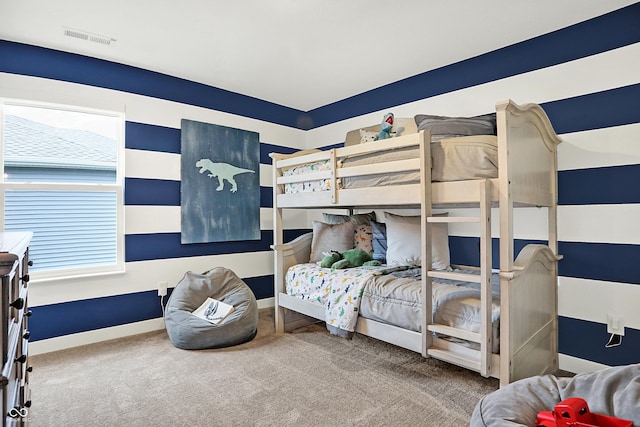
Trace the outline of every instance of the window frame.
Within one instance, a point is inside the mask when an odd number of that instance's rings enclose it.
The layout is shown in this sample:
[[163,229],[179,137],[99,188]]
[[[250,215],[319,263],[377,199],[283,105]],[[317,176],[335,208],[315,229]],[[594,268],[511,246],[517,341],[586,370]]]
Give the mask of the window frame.
[[[124,112],[91,108],[73,105],[0,97],[0,172],[0,231],[4,233],[5,219],[5,192],[12,190],[35,191],[33,190],[52,191],[60,190],[67,191],[112,192],[116,193],[116,263],[107,265],[68,268],[43,271],[30,271],[31,282],[39,282],[116,274],[121,274],[125,272],[125,220],[124,190],[125,150],[125,116]],[[63,183],[9,182],[5,182],[4,142],[5,132],[4,128],[5,118],[5,106],[32,107],[100,115],[117,118],[117,145],[116,176],[115,183],[111,184],[101,183]],[[38,259],[34,259],[35,264]]]

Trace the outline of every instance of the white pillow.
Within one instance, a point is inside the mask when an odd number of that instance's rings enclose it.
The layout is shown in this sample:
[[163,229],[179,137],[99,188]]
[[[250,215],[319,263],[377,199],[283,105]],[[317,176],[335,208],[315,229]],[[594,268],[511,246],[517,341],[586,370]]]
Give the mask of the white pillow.
[[[421,216],[405,216],[397,215],[385,212],[387,236],[387,246],[386,261],[388,265],[398,265],[421,266]],[[432,238],[432,268],[435,270],[444,270],[450,268],[450,258],[448,236],[448,228],[447,223],[436,223],[431,224]],[[434,216],[445,216],[449,214],[445,213],[443,214],[437,214]]]

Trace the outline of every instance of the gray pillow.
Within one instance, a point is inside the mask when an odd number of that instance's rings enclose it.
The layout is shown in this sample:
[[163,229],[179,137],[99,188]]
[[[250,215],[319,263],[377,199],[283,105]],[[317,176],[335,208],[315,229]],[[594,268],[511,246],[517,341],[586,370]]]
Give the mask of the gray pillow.
[[354,238],[355,226],[354,222],[350,221],[338,224],[328,224],[317,221],[313,221],[313,232],[310,257],[309,262],[313,263],[320,261],[324,258],[323,252],[339,251],[343,251],[354,248]]
[[418,131],[429,130],[432,136],[432,140],[438,140],[448,137],[480,135],[496,135],[496,113],[489,114],[471,117],[452,117],[432,115],[416,115],[414,118],[418,127]]
[[323,213],[323,218],[325,223],[330,224],[336,224],[343,223],[349,221],[353,221],[357,225],[370,225],[370,222],[376,220],[376,215],[374,211],[362,214],[345,215],[335,214]]

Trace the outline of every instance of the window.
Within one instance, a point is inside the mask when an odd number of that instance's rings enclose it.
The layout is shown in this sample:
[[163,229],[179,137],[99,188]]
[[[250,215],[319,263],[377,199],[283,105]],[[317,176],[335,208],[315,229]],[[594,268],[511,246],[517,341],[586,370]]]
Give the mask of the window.
[[34,234],[30,248],[30,258],[35,262],[31,270],[34,279],[47,279],[124,271],[123,176],[123,115],[119,113],[83,110],[60,106],[3,101],[2,106],[1,132],[2,176],[1,187],[3,231],[32,231]]

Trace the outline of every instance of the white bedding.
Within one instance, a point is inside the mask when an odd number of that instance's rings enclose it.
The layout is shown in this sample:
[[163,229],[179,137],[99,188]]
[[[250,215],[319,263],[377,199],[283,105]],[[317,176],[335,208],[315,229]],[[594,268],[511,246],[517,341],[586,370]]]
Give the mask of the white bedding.
[[[367,278],[361,297],[359,308],[359,315],[366,318],[420,332],[422,328],[421,323],[421,293],[420,268],[389,274],[382,274]],[[478,333],[481,325],[480,314],[480,295],[479,284],[441,279],[433,279],[432,292],[433,322]],[[329,269],[324,269],[314,264],[301,264],[290,268],[287,274],[286,290],[287,294],[325,306],[329,300],[330,288],[326,285],[333,281],[332,276],[342,279],[345,275],[354,276],[357,269],[337,270],[333,272]],[[499,294],[499,278],[494,274],[492,284],[493,293],[492,312],[494,353],[498,353],[500,299]],[[472,275],[476,272],[463,271]]]

